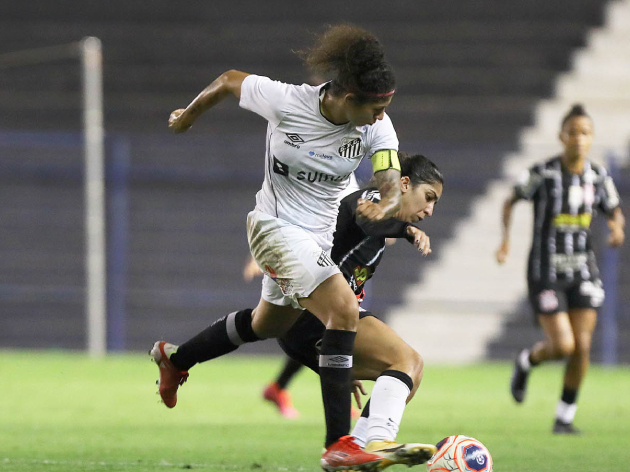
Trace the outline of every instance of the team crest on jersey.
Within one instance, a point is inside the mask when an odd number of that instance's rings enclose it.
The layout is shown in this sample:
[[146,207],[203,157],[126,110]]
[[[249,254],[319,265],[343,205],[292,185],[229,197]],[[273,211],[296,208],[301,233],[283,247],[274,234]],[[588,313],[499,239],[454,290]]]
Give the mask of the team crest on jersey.
[[319,255],[317,262],[317,264],[321,267],[325,267],[334,266],[335,264],[331,258],[326,251],[322,251]]
[[356,158],[362,155],[363,148],[362,143],[360,138],[345,138],[342,140],[342,144],[338,150],[340,156],[347,158]]
[[550,312],[558,308],[559,302],[555,290],[548,289],[540,292],[539,297],[539,303],[541,310],[546,312]]
[[280,288],[284,296],[289,296],[293,294],[294,287],[290,279],[284,278],[276,278],[274,280]]

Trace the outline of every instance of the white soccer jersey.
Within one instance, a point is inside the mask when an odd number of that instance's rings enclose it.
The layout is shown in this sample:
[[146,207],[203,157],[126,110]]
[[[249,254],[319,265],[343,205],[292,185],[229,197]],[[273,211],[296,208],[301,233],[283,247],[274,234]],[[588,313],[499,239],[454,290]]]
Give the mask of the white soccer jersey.
[[398,140],[390,119],[387,115],[373,125],[357,127],[350,124],[336,125],[327,120],[320,111],[320,95],[323,85],[318,86],[285,84],[262,76],[251,75],[246,77],[241,86],[240,106],[256,113],[268,120],[266,147],[265,179],[262,188],[256,195],[256,209],[323,236],[326,241],[331,241],[337,216],[340,192],[348,185],[350,176],[365,156],[370,156],[377,151],[388,149],[398,150]]

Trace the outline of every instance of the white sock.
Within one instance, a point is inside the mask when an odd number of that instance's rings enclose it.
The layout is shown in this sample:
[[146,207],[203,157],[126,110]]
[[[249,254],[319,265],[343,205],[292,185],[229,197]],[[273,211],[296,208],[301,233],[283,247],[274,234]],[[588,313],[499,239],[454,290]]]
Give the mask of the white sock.
[[559,399],[556,410],[556,419],[557,419],[566,424],[572,424],[577,410],[577,403],[569,404]]
[[368,427],[367,442],[388,440],[394,441],[397,435],[406,404],[406,400],[410,393],[410,390],[406,384],[397,378],[386,375],[378,377],[372,391],[370,402],[370,414],[368,420]]
[[529,360],[530,351],[529,349],[526,349],[522,350],[518,357],[518,361],[521,368],[526,372],[527,372],[532,368],[531,364]]
[[355,438],[355,442],[361,447],[364,448],[367,442],[368,426],[368,418],[360,417],[357,421],[352,431],[351,435]]

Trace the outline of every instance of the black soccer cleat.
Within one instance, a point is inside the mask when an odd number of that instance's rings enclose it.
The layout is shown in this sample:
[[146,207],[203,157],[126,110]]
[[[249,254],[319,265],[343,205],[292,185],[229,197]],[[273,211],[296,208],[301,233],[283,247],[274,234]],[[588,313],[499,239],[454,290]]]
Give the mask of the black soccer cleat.
[[573,423],[565,423],[558,419],[556,419],[552,430],[553,434],[581,435],[581,431],[573,426]]
[[522,354],[519,354],[516,359],[510,385],[511,391],[512,396],[517,403],[522,403],[524,399],[526,391],[527,381],[529,375],[529,371],[524,370],[521,366],[519,361]]

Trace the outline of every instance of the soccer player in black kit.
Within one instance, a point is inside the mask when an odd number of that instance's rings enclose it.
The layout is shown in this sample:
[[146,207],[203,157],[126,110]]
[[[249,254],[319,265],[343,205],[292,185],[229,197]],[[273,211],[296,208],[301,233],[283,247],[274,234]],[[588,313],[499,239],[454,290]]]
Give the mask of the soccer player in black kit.
[[[426,462],[435,452],[435,445],[417,443],[397,444],[395,440],[406,403],[413,397],[422,377],[423,365],[421,357],[390,328],[366,311],[361,311],[354,351],[354,363],[350,366],[353,379],[376,380],[371,399],[349,438],[357,447],[380,458],[369,470],[377,471],[394,464],[414,465]],[[330,263],[338,267],[359,300],[363,291],[363,285],[372,275],[381,258],[388,237],[406,238],[417,248],[427,255],[430,251],[430,241],[426,234],[411,224],[432,215],[435,204],[442,195],[443,178],[436,166],[422,155],[407,156],[400,154],[401,171],[400,186],[402,196],[400,209],[391,219],[374,222],[361,218],[358,206],[365,200],[377,205],[382,195],[375,187],[355,192],[343,199],[340,206],[331,254]],[[287,353],[320,373],[321,341],[327,327],[310,312],[303,311],[292,326],[282,334],[281,344]],[[169,343],[171,353],[169,362],[174,373],[189,376],[187,370],[196,364],[211,359],[216,349],[210,337],[214,324],[178,347]],[[324,457],[321,464],[325,470],[332,470]],[[174,394],[181,383],[175,386]]]
[[[391,451],[391,461],[411,466],[425,461],[411,445],[398,445],[395,440],[405,405],[414,395],[422,378],[423,362],[419,355],[390,328],[368,311],[361,309],[359,325],[355,342],[353,376],[355,380],[376,380],[371,399],[367,404],[352,433],[358,444],[370,451],[370,446]],[[425,234],[409,223],[422,219],[394,219],[384,222],[371,223],[357,218],[356,211],[357,203],[361,198],[376,202],[381,196],[376,188],[367,188],[348,195],[341,201],[331,257],[338,266],[359,300],[363,300],[365,283],[372,277],[383,255],[387,238],[405,238],[426,255],[430,252],[430,240]],[[319,348],[325,327],[315,316],[305,310],[290,330],[278,340],[284,351],[291,357],[318,373]],[[403,179],[409,179],[423,197],[414,199],[417,209],[411,214],[431,216],[435,204],[441,196],[443,188],[443,179],[438,169],[430,160],[418,155],[409,157],[403,155],[401,162]],[[402,454],[409,454],[409,461],[395,455],[397,451]]]
[[592,217],[599,211],[606,215],[610,231],[609,244],[615,248],[624,242],[624,217],[619,206],[619,196],[612,180],[603,167],[590,161],[587,157],[593,138],[593,122],[581,105],[574,105],[563,119],[559,136],[564,148],[564,153],[530,168],[525,178],[515,186],[512,194],[506,201],[503,208],[503,239],[496,256],[499,263],[504,263],[509,252],[509,230],[512,207],[519,200],[532,200],[534,209],[534,231],[527,272],[529,299],[537,318],[545,333],[545,339],[522,351],[517,357],[511,382],[511,392],[515,401],[520,403],[524,400],[528,376],[532,368],[547,360],[567,358],[561,399],[557,406],[553,432],[557,434],[575,434],[580,432],[573,426],[578,391],[589,366],[591,339],[596,324],[597,312],[605,297],[592,246],[590,227]]

